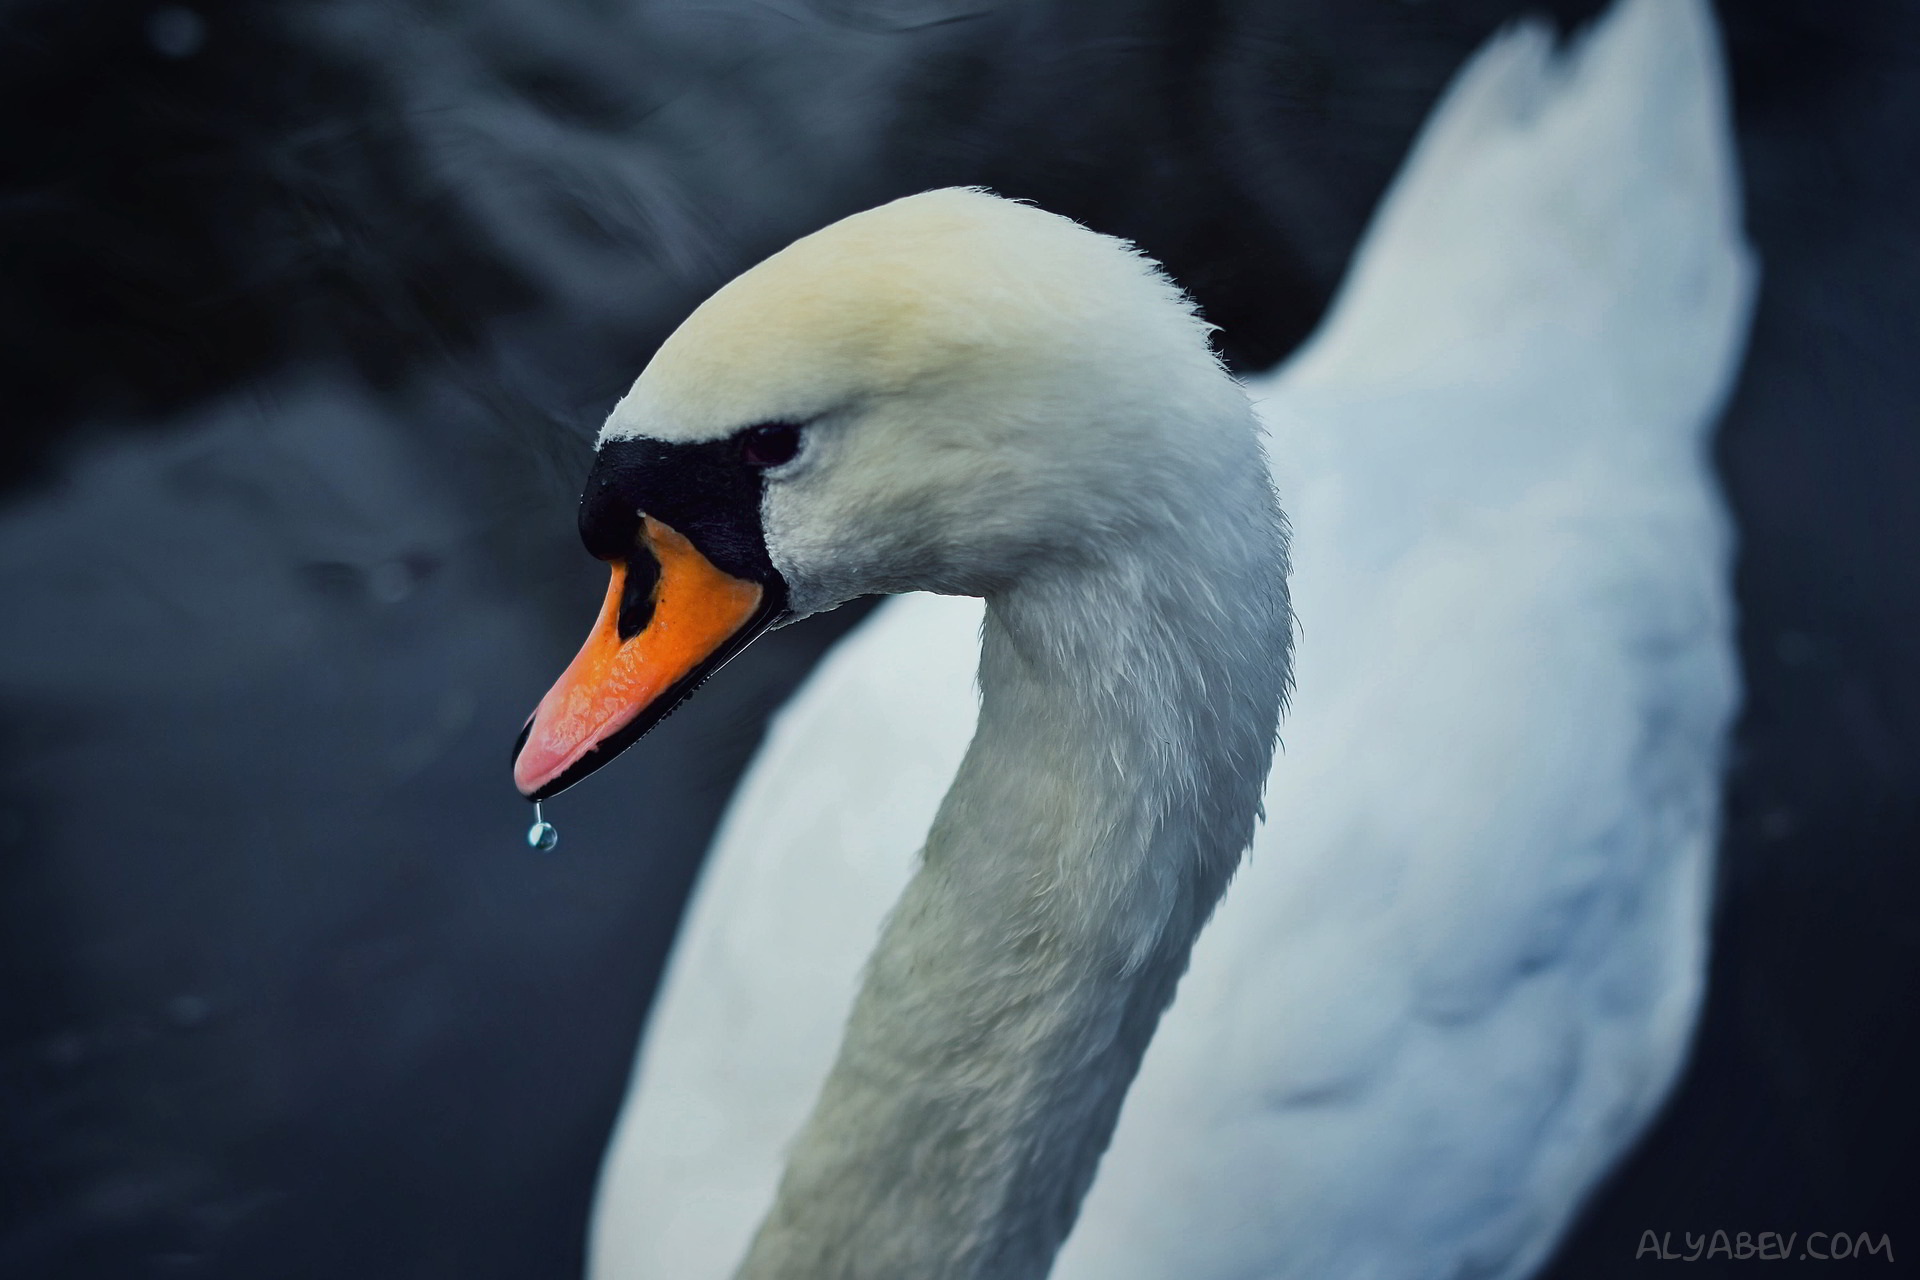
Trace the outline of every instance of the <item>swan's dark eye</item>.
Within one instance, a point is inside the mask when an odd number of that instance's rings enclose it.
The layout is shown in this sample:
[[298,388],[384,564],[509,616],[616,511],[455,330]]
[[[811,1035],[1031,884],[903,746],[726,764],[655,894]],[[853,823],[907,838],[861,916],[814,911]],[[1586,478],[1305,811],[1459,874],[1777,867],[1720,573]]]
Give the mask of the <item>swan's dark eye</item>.
[[798,453],[800,442],[800,428],[794,424],[774,423],[752,427],[741,435],[741,458],[747,465],[759,468],[775,467],[791,460]]

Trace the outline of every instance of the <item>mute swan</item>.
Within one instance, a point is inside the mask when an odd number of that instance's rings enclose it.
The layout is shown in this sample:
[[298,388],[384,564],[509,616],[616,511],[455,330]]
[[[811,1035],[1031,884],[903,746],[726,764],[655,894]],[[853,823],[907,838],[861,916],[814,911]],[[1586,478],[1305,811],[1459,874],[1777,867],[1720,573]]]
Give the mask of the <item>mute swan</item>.
[[[1377,219],[1325,329],[1281,376],[1254,389],[1298,535],[1301,687],[1253,859],[1198,947],[1055,1274],[1071,1278],[1524,1275],[1543,1259],[1584,1193],[1645,1122],[1675,1074],[1697,1004],[1721,743],[1736,698],[1722,517],[1702,456],[1702,439],[1736,362],[1750,290],[1709,19],[1692,0],[1628,0],[1564,62],[1531,26],[1495,41],[1448,94]],[[1053,306],[1057,261],[1002,268],[964,231],[931,236],[900,279],[872,245],[938,211],[1042,236],[1078,269],[1099,241],[962,193],[934,193],[850,220],[742,278],[674,337],[609,421],[596,485],[632,455],[634,432],[727,444],[641,446],[646,464],[792,446],[790,431],[734,442],[728,431],[764,419],[813,419],[821,432],[759,498],[771,561],[802,612],[868,589],[987,593],[978,734],[968,678],[980,606],[931,596],[891,603],[838,650],[783,715],[734,804],[690,913],[603,1176],[591,1255],[601,1280],[683,1277],[752,1276],[1045,1275],[1145,1032],[1111,997],[1159,1003],[1252,810],[1247,791],[1284,673],[1276,536],[1250,454],[1205,480],[1184,453],[1239,450],[1243,413],[1197,364],[1172,302],[1146,274],[1126,301],[1082,283],[1104,325],[1007,334],[973,307]],[[752,543],[754,485],[715,477],[650,498],[688,524],[728,485],[712,539]],[[903,339],[882,325],[906,291],[925,325],[970,321],[914,379],[894,376]],[[1204,555],[1220,535],[1232,591],[1170,593],[1165,556]],[[531,793],[587,760],[564,732],[517,775]],[[1167,348],[1145,351],[1128,304],[1155,310]],[[681,657],[652,683],[671,697],[701,671]],[[1191,611],[1210,607],[1229,640],[1193,641]],[[1167,705],[1201,687],[1209,720],[1181,720]],[[860,958],[905,886],[858,998]],[[759,619],[772,607],[744,588],[726,618]],[[1055,619],[1068,577],[1105,579]],[[592,484],[582,514],[593,538],[602,518]],[[904,857],[932,823],[924,869]],[[1135,511],[1094,504],[1130,487]]]
[[957,188],[903,199],[809,235],[719,290],[667,340],[609,419],[580,511],[585,541],[615,569],[591,638],[523,731],[513,774],[523,794],[542,799],[599,766],[758,629],[869,593],[926,589],[985,596],[979,729],[872,961],[840,1055],[741,1276],[1039,1276],[1052,1263],[1188,950],[1250,840],[1286,685],[1289,634],[1282,525],[1246,397],[1213,357],[1204,326],[1172,283],[1126,246],[1032,207]]

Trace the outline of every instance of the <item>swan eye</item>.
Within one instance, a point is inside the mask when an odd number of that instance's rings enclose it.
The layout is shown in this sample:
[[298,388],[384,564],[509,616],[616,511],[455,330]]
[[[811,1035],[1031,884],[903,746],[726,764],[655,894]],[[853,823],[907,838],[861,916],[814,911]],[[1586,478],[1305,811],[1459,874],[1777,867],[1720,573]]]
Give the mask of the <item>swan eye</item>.
[[758,468],[774,467],[789,461],[797,454],[800,444],[800,427],[787,423],[774,423],[752,427],[741,435],[741,458],[747,465]]

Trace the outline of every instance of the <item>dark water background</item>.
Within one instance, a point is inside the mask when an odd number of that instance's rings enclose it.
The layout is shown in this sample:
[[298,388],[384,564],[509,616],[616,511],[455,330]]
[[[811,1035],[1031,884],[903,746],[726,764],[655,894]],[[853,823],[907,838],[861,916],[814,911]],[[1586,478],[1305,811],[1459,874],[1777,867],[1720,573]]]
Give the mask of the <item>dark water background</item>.
[[[8,0],[0,14],[0,984],[0,1277],[530,1278],[574,1276],[596,1162],[689,877],[764,720],[851,614],[775,634],[611,771],[554,806],[562,849],[530,855],[506,754],[524,715],[575,647],[602,587],[571,526],[592,431],[659,339],[713,286],[785,240],[859,207],[933,185],[982,182],[1139,241],[1199,297],[1238,367],[1269,366],[1310,330],[1417,124],[1459,61],[1522,6],[1503,0],[724,0],[700,5],[580,0],[264,0],[183,6]],[[1750,220],[1765,276],[1750,356],[1718,453],[1742,541],[1738,582],[1748,697],[1730,784],[1712,990],[1693,1066],[1665,1118],[1566,1245],[1555,1280],[1628,1271],[1642,1231],[1873,1231],[1919,1257],[1913,1068],[1920,952],[1920,423],[1920,6],[1898,0],[1724,0]]]

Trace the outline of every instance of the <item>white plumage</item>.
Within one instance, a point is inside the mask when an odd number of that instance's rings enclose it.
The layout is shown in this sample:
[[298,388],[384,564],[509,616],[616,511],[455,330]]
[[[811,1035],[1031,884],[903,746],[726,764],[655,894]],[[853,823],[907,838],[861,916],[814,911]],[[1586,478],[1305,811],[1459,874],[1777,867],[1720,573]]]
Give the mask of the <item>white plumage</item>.
[[[1324,329],[1279,375],[1251,386],[1294,535],[1297,687],[1252,854],[1205,933],[1127,1100],[1115,1138],[1054,1273],[1069,1280],[1523,1276],[1540,1264],[1591,1187],[1650,1118],[1678,1070],[1698,1004],[1724,735],[1737,701],[1725,518],[1706,461],[1706,437],[1737,363],[1751,290],[1714,36],[1700,0],[1626,0],[1566,56],[1532,25],[1505,34],[1477,56],[1442,102],[1377,217]],[[917,595],[890,603],[837,648],[780,717],[733,803],[686,921],[605,1166],[593,1228],[591,1272],[601,1280],[714,1280],[731,1272],[771,1200],[784,1155],[832,1064],[861,968],[973,732],[981,605],[971,600]]]

